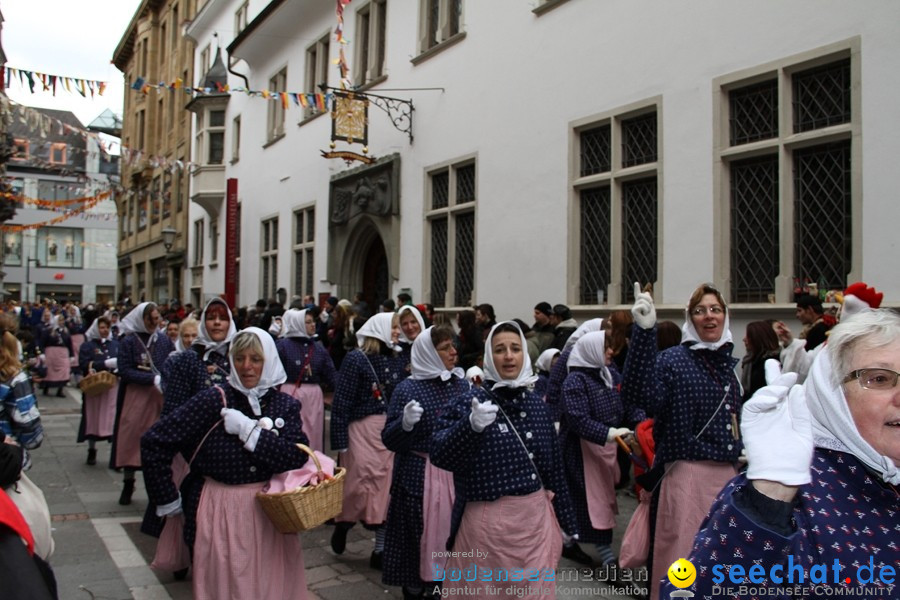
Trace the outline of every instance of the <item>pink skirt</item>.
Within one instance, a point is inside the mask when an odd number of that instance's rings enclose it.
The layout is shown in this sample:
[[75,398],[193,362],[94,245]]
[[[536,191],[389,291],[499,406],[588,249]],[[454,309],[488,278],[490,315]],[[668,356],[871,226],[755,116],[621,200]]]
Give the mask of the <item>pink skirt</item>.
[[455,491],[452,473],[434,466],[426,454],[423,496],[423,532],[420,544],[420,577],[424,582],[433,581],[434,575],[433,563],[442,569],[446,566],[447,558],[442,556],[446,551],[446,544],[450,534]]
[[307,594],[303,558],[299,534],[280,534],[263,511],[255,497],[267,482],[238,485],[226,485],[207,478],[204,484],[197,513],[197,526],[194,550],[193,594],[195,600],[243,600],[269,599],[274,600],[306,600]]
[[[175,572],[189,567],[191,563],[189,550],[183,536],[183,514],[178,516],[166,518],[158,541],[154,558],[151,564],[152,568],[163,571]],[[172,480],[178,489],[189,471],[189,466],[180,453],[176,455],[172,463]]]
[[619,469],[617,461],[617,447],[615,443],[608,443],[602,446],[581,439],[581,446],[586,495],[589,517],[593,528],[599,530],[609,530],[615,528],[618,511],[615,490],[615,484],[619,475]]
[[660,490],[655,525],[651,583],[651,598],[658,598],[660,582],[673,562],[681,558],[687,558],[692,548],[695,536],[719,492],[736,474],[735,468],[729,463],[709,461],[681,461],[666,464],[667,471]]
[[47,373],[44,379],[44,383],[59,383],[63,384],[68,383],[71,375],[71,365],[69,352],[67,348],[59,346],[50,346],[45,349],[44,354],[44,362],[47,368]]
[[551,502],[552,494],[544,489],[525,496],[504,496],[493,502],[467,502],[453,548],[453,552],[472,553],[472,557],[452,557],[448,562],[443,584],[443,590],[460,590],[445,595],[463,595],[476,598],[544,598],[550,600],[555,598],[555,572],[562,550],[562,538]]
[[380,437],[386,420],[386,415],[381,414],[354,421],[349,426],[349,448],[340,458],[341,463],[347,470],[344,487],[342,512],[335,520],[342,522],[354,522],[360,520],[370,525],[379,525],[385,522],[388,506],[393,464],[393,453],[385,448]]
[[85,338],[84,334],[77,333],[71,335],[71,341],[74,355],[73,360],[77,366],[77,359],[79,355],[79,351],[80,347],[84,342]]
[[84,436],[93,437],[102,439],[111,437],[114,430],[118,384],[101,394],[93,395],[83,394],[85,426]]
[[304,383],[298,387],[294,384],[288,383],[282,385],[281,391],[299,400],[301,404],[301,413],[302,429],[309,439],[309,447],[324,453],[324,442],[323,438],[324,424],[324,398],[321,388],[318,384]]
[[163,395],[152,385],[129,384],[126,388],[119,419],[119,427],[116,442],[116,455],[115,466],[122,468],[126,467],[141,468],[140,443],[140,438],[159,418],[163,404]]

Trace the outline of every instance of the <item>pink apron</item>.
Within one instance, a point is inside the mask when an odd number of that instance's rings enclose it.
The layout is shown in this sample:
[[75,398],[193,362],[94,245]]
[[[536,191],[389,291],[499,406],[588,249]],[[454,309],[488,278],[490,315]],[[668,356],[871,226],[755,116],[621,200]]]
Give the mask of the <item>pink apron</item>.
[[69,351],[67,348],[59,346],[48,346],[44,352],[44,362],[47,368],[47,373],[44,379],[46,383],[68,383],[71,373],[71,365]]
[[[191,564],[190,553],[183,536],[184,514],[166,518],[158,541],[154,558],[150,567],[159,570],[173,572],[188,568]],[[172,479],[178,489],[189,471],[189,466],[180,453],[176,455],[172,462]]]
[[599,530],[615,529],[618,510],[615,492],[615,484],[619,474],[619,469],[617,461],[617,447],[615,443],[608,443],[603,446],[580,439],[582,454],[586,496],[589,516],[593,528]]
[[85,437],[109,438],[113,435],[116,411],[116,403],[118,391],[118,382],[114,387],[100,394],[92,395],[84,394],[83,399],[85,422]]
[[482,556],[462,557],[450,557],[442,584],[447,596],[464,595],[468,598],[555,598],[555,572],[562,550],[562,539],[551,501],[552,493],[542,489],[525,496],[504,496],[492,502],[467,502],[453,548],[454,552],[467,553],[479,551]]
[[354,522],[360,520],[370,525],[379,525],[385,522],[387,513],[393,464],[393,453],[385,448],[380,437],[386,420],[386,414],[368,416],[363,419],[354,421],[349,426],[349,450],[340,456],[341,466],[348,468],[345,478],[342,513],[335,520],[342,522]]
[[197,513],[197,527],[194,548],[193,596],[195,600],[248,599],[257,600],[306,600],[307,594],[303,557],[299,534],[280,534],[263,511],[255,496],[268,482],[262,482],[240,485],[226,485],[206,477]]
[[299,386],[291,383],[286,383],[281,386],[281,391],[299,400],[301,404],[301,413],[302,429],[309,439],[309,448],[324,452],[323,432],[324,428],[324,398],[320,385],[312,383],[304,383]]
[[140,468],[141,464],[140,449],[140,438],[159,418],[163,404],[163,395],[152,385],[129,384],[126,389],[119,418],[119,428],[116,441],[116,466],[122,468],[127,467]]
[[737,474],[732,464],[710,461],[681,461],[666,464],[666,474],[661,484],[655,525],[651,583],[651,598],[658,598],[660,581],[665,575],[672,563],[681,558],[687,558],[692,548],[695,535],[719,492]]
[[452,511],[455,495],[453,476],[451,472],[433,466],[428,456],[424,455],[426,461],[423,494],[423,533],[420,543],[420,578],[425,582],[434,581],[434,566],[435,562],[441,569],[445,568],[448,558],[440,555],[445,554],[447,541],[450,535]]

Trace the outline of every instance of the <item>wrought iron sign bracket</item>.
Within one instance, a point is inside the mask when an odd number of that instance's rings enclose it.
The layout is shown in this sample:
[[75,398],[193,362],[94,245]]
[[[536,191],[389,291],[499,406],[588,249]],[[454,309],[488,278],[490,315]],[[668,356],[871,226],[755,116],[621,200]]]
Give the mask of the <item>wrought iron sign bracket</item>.
[[342,89],[329,86],[319,86],[323,91],[328,90],[351,94],[356,97],[363,98],[369,101],[387,114],[395,128],[399,131],[408,135],[410,144],[413,144],[413,116],[414,108],[412,100],[406,100],[363,92]]

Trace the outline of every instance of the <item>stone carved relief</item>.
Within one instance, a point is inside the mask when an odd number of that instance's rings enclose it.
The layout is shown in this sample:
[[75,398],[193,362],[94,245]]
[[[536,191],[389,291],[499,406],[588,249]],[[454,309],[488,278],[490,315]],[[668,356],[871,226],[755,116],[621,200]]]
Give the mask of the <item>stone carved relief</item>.
[[394,207],[398,205],[395,168],[394,160],[383,162],[344,174],[339,178],[332,179],[331,199],[332,197],[330,220],[333,225],[341,225],[361,214],[368,214],[379,217],[389,217],[394,211]]

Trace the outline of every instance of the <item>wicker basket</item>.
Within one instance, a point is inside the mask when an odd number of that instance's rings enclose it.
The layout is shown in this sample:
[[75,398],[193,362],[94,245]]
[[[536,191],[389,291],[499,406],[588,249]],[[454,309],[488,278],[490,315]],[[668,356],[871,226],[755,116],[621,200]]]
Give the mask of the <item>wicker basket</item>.
[[338,515],[342,509],[344,480],[346,473],[346,468],[337,467],[333,478],[322,471],[320,462],[313,451],[302,443],[296,445],[315,461],[321,484],[299,487],[293,490],[270,494],[260,493],[256,496],[264,511],[280,533],[296,533],[313,528]]
[[101,394],[114,387],[117,383],[117,377],[109,371],[95,371],[86,376],[79,382],[78,386],[86,395],[96,395]]

